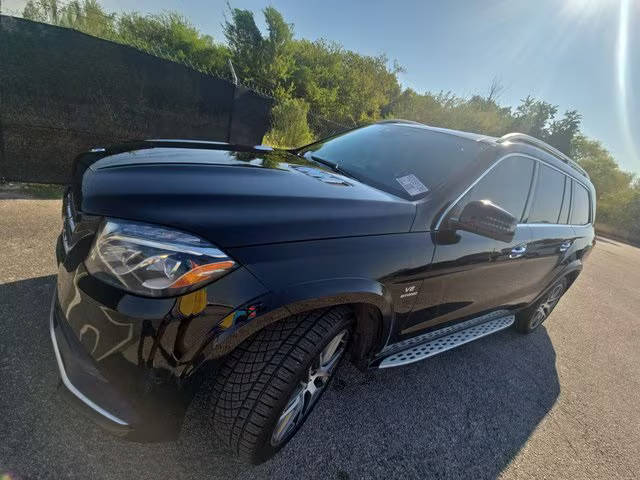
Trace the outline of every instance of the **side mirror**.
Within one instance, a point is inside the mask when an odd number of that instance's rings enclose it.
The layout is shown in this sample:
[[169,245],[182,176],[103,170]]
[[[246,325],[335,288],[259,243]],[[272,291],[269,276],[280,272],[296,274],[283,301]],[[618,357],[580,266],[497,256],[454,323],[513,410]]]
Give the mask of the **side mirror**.
[[509,242],[513,240],[517,225],[517,219],[507,211],[488,200],[471,201],[464,207],[457,221],[453,223],[454,228],[470,232],[504,242]]

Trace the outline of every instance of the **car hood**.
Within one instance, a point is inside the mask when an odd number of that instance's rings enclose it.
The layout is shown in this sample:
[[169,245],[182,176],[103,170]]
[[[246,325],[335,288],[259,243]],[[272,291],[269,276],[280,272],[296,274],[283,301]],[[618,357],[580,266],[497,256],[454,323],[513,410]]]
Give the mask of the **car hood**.
[[194,233],[222,247],[235,247],[270,243],[405,232],[410,230],[415,214],[415,204],[369,186],[288,152],[259,148],[243,148],[214,144],[207,145],[170,143],[157,144],[111,154],[112,151],[80,157],[76,165],[76,188],[80,210],[88,214],[121,218],[163,225]]

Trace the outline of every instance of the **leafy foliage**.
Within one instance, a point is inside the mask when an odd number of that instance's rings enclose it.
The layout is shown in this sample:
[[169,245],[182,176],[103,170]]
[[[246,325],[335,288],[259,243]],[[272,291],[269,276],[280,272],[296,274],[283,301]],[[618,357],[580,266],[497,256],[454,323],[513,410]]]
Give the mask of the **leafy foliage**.
[[620,170],[613,157],[599,142],[577,134],[572,142],[572,155],[589,173],[596,190],[598,207],[597,213],[598,221],[614,227],[618,227],[622,232],[631,233],[640,240],[640,185],[631,173],[625,172]]
[[307,124],[307,118],[309,106],[303,99],[285,99],[276,104],[272,110],[272,128],[265,136],[264,143],[281,148],[293,148],[313,142],[313,136]]
[[252,11],[236,9],[231,9],[231,20],[226,21],[224,27],[225,34],[237,74],[244,82],[271,93],[278,98],[289,98],[291,86],[290,81],[294,66],[294,61],[291,54],[293,34],[293,26],[285,22],[281,14],[274,7],[268,7],[263,10],[268,33],[264,38],[256,25]]
[[24,7],[23,16],[29,19],[75,29],[101,38],[114,39],[116,35],[114,25],[116,18],[116,14],[107,14],[97,0],[74,0],[65,5],[57,0],[29,0]]
[[632,233],[640,239],[640,186],[632,174],[621,171],[610,153],[596,140],[588,139],[580,133],[581,114],[572,109],[559,116],[557,106],[527,95],[515,108],[499,104],[500,83],[494,78],[486,95],[474,95],[468,98],[459,97],[450,92],[418,92],[400,85],[397,74],[403,69],[383,55],[372,57],[344,49],[340,44],[322,39],[315,41],[295,38],[293,25],[287,22],[279,11],[269,6],[261,11],[267,28],[263,33],[257,25],[252,11],[229,7],[223,27],[226,43],[215,42],[211,36],[202,33],[178,13],[170,12],[157,15],[125,14],[119,16],[105,12],[97,0],[76,0],[64,5],[58,0],[28,0],[23,12],[25,18],[76,29],[89,34],[152,51],[158,51],[170,58],[220,73],[227,70],[227,61],[231,60],[241,83],[276,97],[277,103],[272,112],[272,127],[265,137],[265,143],[283,147],[292,147],[304,144],[325,133],[327,120],[346,126],[356,126],[387,118],[404,118],[432,125],[498,136],[514,131],[526,133],[543,140],[575,158],[589,173],[597,191],[599,221]]
[[143,16],[137,13],[131,13],[122,15],[115,24],[118,40],[124,43],[141,47],[148,51],[158,49],[178,61],[187,62],[218,72],[225,70],[227,61],[230,56],[228,48],[214,42],[211,36],[202,34],[182,16],[174,12]]

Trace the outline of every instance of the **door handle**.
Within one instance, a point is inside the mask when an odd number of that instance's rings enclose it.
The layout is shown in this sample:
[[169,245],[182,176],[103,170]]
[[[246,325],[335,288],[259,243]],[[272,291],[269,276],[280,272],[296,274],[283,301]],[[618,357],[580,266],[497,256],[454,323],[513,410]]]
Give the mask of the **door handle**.
[[513,248],[512,248],[511,252],[509,256],[510,259],[515,259],[524,256],[527,250],[527,246],[525,245],[520,245]]
[[564,252],[568,250],[570,247],[572,242],[570,241],[566,241],[560,245],[559,250],[560,252]]

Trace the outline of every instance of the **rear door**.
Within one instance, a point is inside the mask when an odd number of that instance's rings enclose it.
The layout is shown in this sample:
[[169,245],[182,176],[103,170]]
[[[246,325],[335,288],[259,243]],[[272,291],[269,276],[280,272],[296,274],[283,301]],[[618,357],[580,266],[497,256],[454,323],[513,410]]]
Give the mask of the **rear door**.
[[531,285],[526,301],[531,301],[551,283],[563,270],[569,261],[574,241],[576,236],[569,220],[571,201],[573,196],[572,179],[560,171],[543,162],[538,162],[537,173],[530,210],[525,221],[531,227],[532,239],[526,254],[528,258],[527,262]]
[[577,259],[582,260],[590,253],[595,241],[595,233],[593,225],[595,214],[595,207],[592,194],[581,184],[573,179],[572,190],[572,206],[569,221],[571,223],[575,236],[571,250]]

